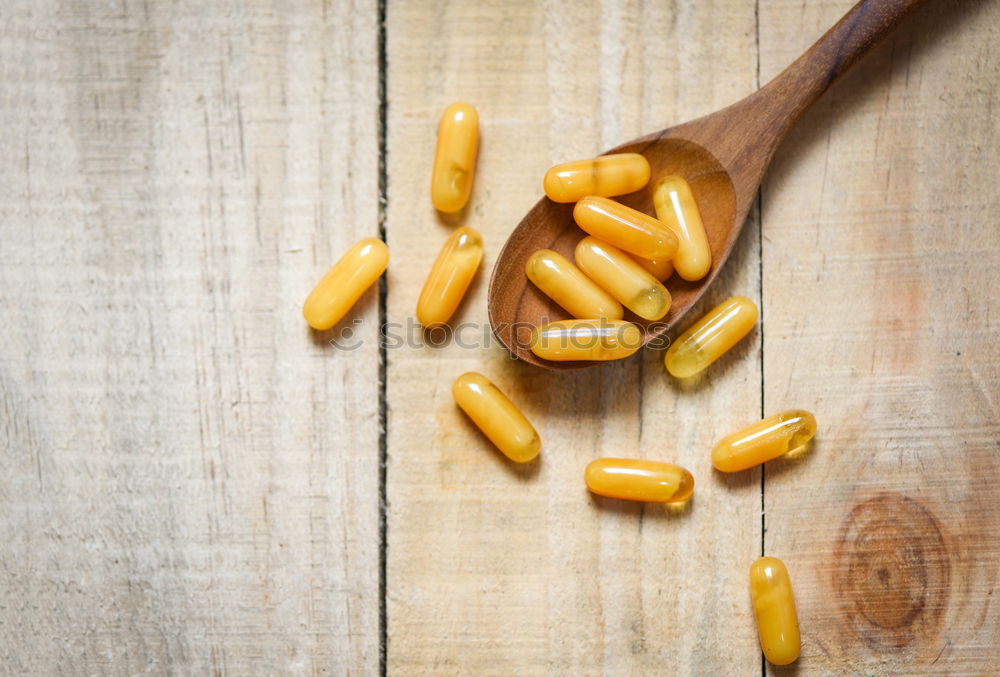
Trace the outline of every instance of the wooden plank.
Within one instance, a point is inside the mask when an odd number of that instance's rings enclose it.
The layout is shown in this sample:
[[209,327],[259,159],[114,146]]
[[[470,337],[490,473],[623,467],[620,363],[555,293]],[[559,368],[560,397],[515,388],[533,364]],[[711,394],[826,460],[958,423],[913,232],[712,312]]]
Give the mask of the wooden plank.
[[[760,413],[760,367],[756,333],[700,382],[682,389],[667,378],[659,353],[577,373],[547,373],[510,362],[498,344],[484,345],[486,280],[506,235],[540,195],[541,175],[554,162],[591,155],[629,137],[709,112],[754,90],[756,83],[754,7],[743,2],[569,3],[489,0],[477,3],[390,3],[388,10],[388,241],[395,258],[388,279],[388,316],[396,332],[425,340],[419,331],[404,331],[431,261],[454,224],[465,223],[485,233],[485,269],[454,324],[468,323],[446,346],[388,347],[388,667],[399,674],[701,674],[758,675],[760,666],[755,634],[747,629],[745,568],[760,551],[760,483],[756,474],[733,479],[712,475],[707,451],[733,420],[755,419]],[[440,218],[432,209],[427,191],[438,116],[448,102],[465,99],[479,107],[483,131],[477,182],[470,207],[459,218]],[[696,473],[697,497],[684,512],[596,499],[583,488],[585,463],[604,454],[675,460]],[[544,437],[541,460],[523,468],[507,463],[455,408],[449,389],[454,378],[468,369],[484,372],[520,404]],[[758,297],[757,227],[750,224],[728,269],[702,308],[735,293]]]
[[0,186],[0,323],[5,328],[0,363],[0,433],[6,476],[0,490],[0,586],[5,591],[0,626],[0,653],[6,670],[19,674],[369,674],[378,670],[378,400],[377,293],[369,293],[358,307],[360,349],[341,353],[307,330],[299,309],[312,284],[353,240],[378,233],[377,8],[372,2],[311,3],[234,2],[122,3],[23,0],[0,9]]
[[[763,194],[764,393],[768,413],[795,406],[815,410],[820,430],[812,451],[796,460],[778,460],[766,467],[766,552],[784,558],[792,572],[804,642],[798,675],[994,674],[999,661],[1000,611],[994,601],[1000,545],[1000,492],[994,480],[1000,468],[1000,366],[995,299],[1000,291],[1000,245],[996,225],[1000,133],[993,110],[1000,70],[1000,49],[993,38],[1000,20],[996,3],[931,2],[823,99],[801,122],[780,152]],[[818,3],[762,2],[760,19],[761,77],[773,75],[851,5],[851,0]]]

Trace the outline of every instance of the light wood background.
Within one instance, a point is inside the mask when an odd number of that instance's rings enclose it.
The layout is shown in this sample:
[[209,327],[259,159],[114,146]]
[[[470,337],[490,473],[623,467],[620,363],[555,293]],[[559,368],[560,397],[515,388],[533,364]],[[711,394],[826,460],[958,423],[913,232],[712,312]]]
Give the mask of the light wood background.
[[[547,374],[509,361],[485,328],[485,281],[507,233],[540,194],[540,176],[551,163],[590,155],[631,137],[714,110],[754,90],[801,52],[850,6],[851,1],[707,0],[387,2],[8,0],[0,5],[0,339],[0,673],[24,675],[380,675],[761,675],[993,675],[1000,669],[1000,496],[999,197],[1000,4],[986,0],[933,0],[821,100],[786,140],[730,262],[701,309],[735,293],[758,299],[764,319],[752,335],[695,383],[679,385],[667,377],[657,352],[582,372]],[[413,308],[431,258],[457,222],[484,232],[485,267],[443,346],[413,327]],[[470,368],[486,373],[523,406],[544,437],[541,460],[522,468],[504,461],[453,406],[449,383]],[[388,275],[337,329],[311,334],[300,318],[301,302],[320,275],[354,240],[383,233],[393,254]],[[437,117],[455,99],[480,108],[483,141],[472,203],[458,218],[438,218],[426,193]],[[804,649],[797,667],[778,671],[762,664],[748,598],[746,569],[762,551],[785,559],[794,578]],[[713,474],[707,454],[717,437],[789,406],[814,410],[821,428],[810,453],[735,476]],[[696,498],[680,510],[593,498],[581,483],[584,464],[602,454],[671,459],[695,472]]]

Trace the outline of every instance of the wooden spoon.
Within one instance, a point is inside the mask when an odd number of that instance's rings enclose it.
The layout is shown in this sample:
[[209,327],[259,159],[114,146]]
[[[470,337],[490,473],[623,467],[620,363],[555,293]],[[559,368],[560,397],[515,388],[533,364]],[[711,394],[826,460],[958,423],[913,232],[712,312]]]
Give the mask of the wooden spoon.
[[[667,333],[702,296],[729,256],[778,144],[806,109],[923,0],[861,0],[805,53],[759,91],[718,112],[627,142],[606,152],[611,153],[635,152],[643,154],[651,164],[652,178],[644,189],[615,199],[652,215],[652,194],[659,177],[678,173],[689,182],[703,217],[713,257],[710,272],[698,282],[686,282],[675,275],[668,283],[673,305],[665,318],[653,324],[634,317],[630,318],[644,329],[644,344]],[[489,318],[495,335],[517,358],[545,368],[560,369],[592,366],[598,362],[550,362],[536,357],[528,347],[532,327],[570,317],[529,282],[525,274],[526,259],[538,249],[551,248],[571,259],[574,246],[586,234],[576,226],[572,217],[573,204],[560,204],[543,197],[522,220],[506,243],[493,270],[488,293]]]

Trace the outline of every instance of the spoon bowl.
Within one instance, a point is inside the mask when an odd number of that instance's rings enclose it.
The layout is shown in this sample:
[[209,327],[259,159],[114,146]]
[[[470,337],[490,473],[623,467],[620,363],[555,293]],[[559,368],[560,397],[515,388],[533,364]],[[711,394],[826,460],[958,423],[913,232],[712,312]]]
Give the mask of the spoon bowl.
[[[803,55],[759,91],[720,111],[622,144],[606,153],[641,153],[651,165],[651,180],[643,189],[614,199],[645,213],[653,214],[653,191],[660,180],[674,173],[688,181],[701,213],[712,254],[712,264],[707,276],[690,283],[674,274],[666,284],[673,300],[667,316],[653,323],[627,314],[626,318],[643,328],[643,345],[664,337],[703,295],[727,259],[737,239],[774,152],[793,124],[818,97],[923,0],[862,0]],[[573,221],[573,204],[557,203],[543,197],[527,214],[513,232],[498,257],[489,285],[488,308],[491,326],[498,339],[519,359],[549,369],[566,369],[593,366],[595,362],[554,362],[540,359],[529,350],[531,329],[551,321],[570,319],[569,315],[528,281],[524,271],[527,259],[538,249],[553,249],[572,261],[575,244],[586,235]]]
[[[634,316],[629,319],[642,328],[644,345],[666,333],[678,318],[697,301],[703,288],[714,278],[735,242],[744,213],[738,219],[735,189],[728,173],[719,161],[706,149],[688,140],[670,137],[668,131],[662,136],[638,139],[614,149],[608,153],[642,153],[650,163],[652,179],[643,189],[615,199],[644,213],[653,213],[653,192],[658,178],[677,173],[687,180],[699,205],[712,253],[713,265],[704,279],[688,283],[675,275],[669,282],[672,303],[667,315],[659,321],[648,321]],[[571,261],[576,244],[586,235],[573,221],[573,204],[559,203],[543,198],[532,208],[509,238],[500,258],[504,265],[496,265],[490,284],[490,321],[496,335],[518,357],[532,363],[553,368],[576,368],[591,366],[591,362],[550,362],[537,357],[529,350],[531,328],[548,322],[572,318],[567,312],[552,301],[527,280],[524,273],[526,261],[538,249],[553,249]]]

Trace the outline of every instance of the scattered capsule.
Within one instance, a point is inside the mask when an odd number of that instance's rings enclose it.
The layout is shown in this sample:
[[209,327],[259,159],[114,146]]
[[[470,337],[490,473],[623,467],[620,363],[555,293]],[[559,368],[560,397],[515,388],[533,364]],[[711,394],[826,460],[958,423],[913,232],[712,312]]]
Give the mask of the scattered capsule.
[[643,155],[635,153],[624,153],[600,156],[596,158],[560,164],[549,169],[544,178],[543,185],[545,193],[551,200],[561,203],[576,202],[589,195],[609,197],[630,193],[640,189],[648,183],[650,176],[650,165]]
[[642,345],[642,332],[637,326],[629,322],[618,320],[604,320],[578,319],[553,322],[534,329],[530,341],[530,348],[535,355],[543,359],[555,361],[572,361],[576,360],[597,361],[613,360],[628,357],[637,351]]
[[673,175],[667,177],[658,184],[654,192],[654,207],[659,221],[667,225],[677,235],[679,242],[673,261],[675,270],[680,277],[689,281],[699,280],[707,274],[711,266],[712,256],[700,212],[688,183],[679,176]]
[[671,297],[666,288],[640,265],[622,251],[592,236],[587,236],[580,241],[575,250],[575,260],[586,275],[595,281],[632,312],[646,320],[653,321],[661,319],[670,308]]
[[465,206],[470,196],[475,170],[479,134],[478,115],[474,107],[465,103],[454,103],[446,108],[439,123],[437,143],[431,185],[431,198],[436,209],[448,213],[458,212]]
[[757,320],[757,308],[753,301],[745,297],[732,297],[713,309],[677,338],[667,351],[664,359],[667,370],[675,377],[684,378],[695,375],[713,363],[751,331]]
[[584,198],[575,205],[573,214],[576,222],[584,231],[627,252],[653,259],[671,259],[677,250],[678,240],[675,234],[666,226],[657,220],[649,216],[622,204],[602,197],[590,196]]
[[452,392],[457,404],[496,447],[511,460],[520,463],[531,461],[539,454],[541,442],[536,430],[511,401],[484,375],[474,372],[468,372],[458,377],[453,384]]
[[788,571],[782,561],[773,557],[761,557],[750,567],[750,587],[761,648],[768,661],[775,665],[788,665],[798,658],[800,650],[800,636],[796,610]]
[[742,430],[723,438],[715,447],[712,453],[712,462],[715,468],[723,472],[735,472],[747,469],[803,448],[812,438],[816,431],[816,421],[811,413],[801,410],[790,410],[764,419]]
[[590,462],[585,471],[585,479],[588,489],[595,494],[620,499],[639,501],[667,503],[682,502],[690,498],[694,489],[694,479],[690,472],[683,468],[672,464],[645,460],[617,458],[602,458]]
[[459,305],[476,273],[483,256],[483,247],[482,238],[479,232],[467,226],[462,226],[454,231],[444,244],[425,282],[419,298],[416,311],[419,322],[426,327],[444,324],[449,320]]
[[626,254],[638,263],[658,281],[663,282],[670,278],[674,271],[673,261],[661,259],[653,260],[640,257],[630,253]]
[[388,264],[388,249],[384,242],[376,238],[366,238],[356,244],[342,256],[324,276],[307,298],[303,306],[303,315],[309,325],[316,330],[326,330],[336,325],[364,293],[378,278],[385,270]]

